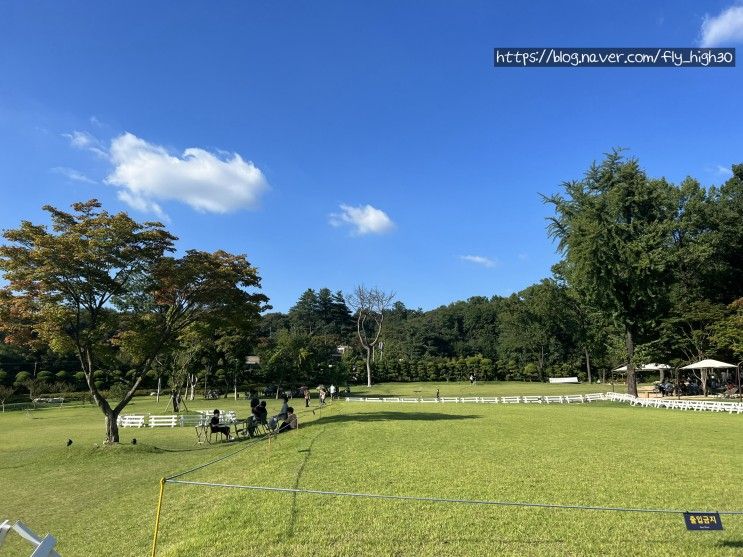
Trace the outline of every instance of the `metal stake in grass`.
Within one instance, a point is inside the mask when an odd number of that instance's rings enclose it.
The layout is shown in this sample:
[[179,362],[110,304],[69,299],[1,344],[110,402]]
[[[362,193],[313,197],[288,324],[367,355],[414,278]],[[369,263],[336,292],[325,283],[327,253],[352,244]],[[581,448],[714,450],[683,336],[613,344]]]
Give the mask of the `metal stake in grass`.
[[160,483],[160,488],[156,516],[153,538],[153,545],[152,550],[151,557],[155,557],[156,553],[158,534],[160,517],[162,505],[164,490],[165,482],[165,478],[161,478]]

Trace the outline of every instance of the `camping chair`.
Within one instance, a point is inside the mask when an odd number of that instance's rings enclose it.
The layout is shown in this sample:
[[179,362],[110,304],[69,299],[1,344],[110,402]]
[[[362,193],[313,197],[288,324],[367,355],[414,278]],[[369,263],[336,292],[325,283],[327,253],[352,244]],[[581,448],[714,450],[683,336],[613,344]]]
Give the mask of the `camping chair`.
[[[206,439],[209,444],[213,444],[215,437],[219,438],[220,435],[226,437],[228,441],[231,436],[229,432],[229,424],[225,422],[220,421],[219,425],[212,425],[210,421],[204,424],[205,430]],[[227,428],[227,434],[223,431],[216,429],[217,427],[222,428]]]
[[35,557],[59,557],[59,554],[53,549],[56,542],[56,538],[50,534],[48,534],[42,538],[33,533],[26,525],[19,521],[11,524],[9,520],[5,520],[0,526],[0,545],[2,545],[6,536],[11,530],[16,532],[19,536],[32,544],[35,548],[32,554]]
[[266,431],[269,435],[273,435],[278,434],[279,428],[281,422],[280,415],[277,415],[268,420],[264,427]]

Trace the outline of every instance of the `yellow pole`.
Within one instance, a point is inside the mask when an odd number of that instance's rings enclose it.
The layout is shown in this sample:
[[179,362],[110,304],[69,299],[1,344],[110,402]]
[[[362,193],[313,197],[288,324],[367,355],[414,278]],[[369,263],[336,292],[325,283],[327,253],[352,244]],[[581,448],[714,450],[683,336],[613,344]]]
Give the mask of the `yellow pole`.
[[152,550],[151,557],[155,557],[156,553],[159,525],[162,504],[164,491],[165,482],[165,478],[161,478],[159,496],[157,508],[153,539],[153,545]]

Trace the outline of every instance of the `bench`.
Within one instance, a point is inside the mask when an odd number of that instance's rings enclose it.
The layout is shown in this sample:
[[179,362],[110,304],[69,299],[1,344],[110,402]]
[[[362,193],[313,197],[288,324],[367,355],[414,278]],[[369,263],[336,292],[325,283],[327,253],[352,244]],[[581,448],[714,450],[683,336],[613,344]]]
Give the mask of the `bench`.
[[460,402],[465,403],[465,402],[474,403],[478,403],[479,401],[479,397],[460,397]]
[[554,403],[562,403],[563,401],[563,397],[561,396],[544,396],[543,398],[545,403],[549,404]]
[[120,427],[135,427],[140,428],[145,425],[145,415],[120,415],[117,420],[117,425]]
[[498,397],[481,397],[480,400],[482,403],[497,404],[499,401]]
[[577,402],[583,403],[584,399],[582,395],[564,395],[564,400],[566,403]]
[[643,396],[646,398],[651,398],[651,394],[654,397],[662,397],[662,393],[658,389],[657,387],[651,387],[642,387],[638,388],[638,396]]
[[584,395],[585,401],[588,402],[602,401],[606,399],[603,393],[590,393],[592,394],[588,394]]
[[542,404],[543,401],[541,396],[523,396],[522,398],[524,403],[533,403]]
[[520,397],[518,396],[510,396],[506,397],[501,397],[501,402],[505,404],[517,404],[521,402]]

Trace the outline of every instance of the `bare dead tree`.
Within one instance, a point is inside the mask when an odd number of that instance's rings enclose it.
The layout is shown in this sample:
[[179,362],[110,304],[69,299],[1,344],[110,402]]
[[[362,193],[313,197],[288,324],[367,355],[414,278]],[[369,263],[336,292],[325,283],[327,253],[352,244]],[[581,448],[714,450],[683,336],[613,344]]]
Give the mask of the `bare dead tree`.
[[354,312],[357,319],[357,332],[360,343],[366,353],[367,385],[371,387],[372,361],[373,348],[377,345],[381,334],[385,311],[389,308],[395,296],[394,292],[387,293],[377,288],[366,288],[363,284],[356,287],[352,293],[347,296],[347,303]]

